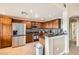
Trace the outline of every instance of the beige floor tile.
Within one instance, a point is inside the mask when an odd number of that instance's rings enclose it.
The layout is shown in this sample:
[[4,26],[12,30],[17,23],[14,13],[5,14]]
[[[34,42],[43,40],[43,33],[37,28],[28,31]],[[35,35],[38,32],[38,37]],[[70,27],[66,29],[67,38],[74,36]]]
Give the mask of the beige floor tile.
[[79,55],[79,48],[75,46],[77,45],[73,42],[70,42],[70,46],[69,53],[66,55]]
[[34,42],[32,43],[28,43],[24,46],[22,46],[14,48],[11,47],[5,48],[0,49],[0,55],[35,55],[35,51],[34,44],[38,42]]

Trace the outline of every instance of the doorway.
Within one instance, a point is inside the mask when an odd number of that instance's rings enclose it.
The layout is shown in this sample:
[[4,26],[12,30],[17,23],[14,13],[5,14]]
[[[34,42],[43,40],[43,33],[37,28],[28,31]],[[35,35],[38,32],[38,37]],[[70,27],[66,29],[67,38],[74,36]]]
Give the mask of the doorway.
[[76,48],[77,44],[77,32],[78,34],[77,29],[78,29],[77,26],[77,18],[72,17],[72,18],[69,19],[69,25],[70,37],[69,44],[69,48],[73,48],[72,47]]

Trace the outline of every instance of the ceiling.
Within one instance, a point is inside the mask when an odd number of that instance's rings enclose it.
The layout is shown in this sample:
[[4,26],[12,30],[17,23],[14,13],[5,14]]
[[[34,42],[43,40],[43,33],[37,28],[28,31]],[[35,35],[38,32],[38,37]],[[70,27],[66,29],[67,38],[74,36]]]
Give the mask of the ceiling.
[[0,14],[8,15],[13,16],[15,16],[17,18],[18,17],[22,19],[30,18],[30,20],[37,20],[42,21],[46,21],[56,18],[62,17],[62,10],[57,7],[51,3],[0,3]]

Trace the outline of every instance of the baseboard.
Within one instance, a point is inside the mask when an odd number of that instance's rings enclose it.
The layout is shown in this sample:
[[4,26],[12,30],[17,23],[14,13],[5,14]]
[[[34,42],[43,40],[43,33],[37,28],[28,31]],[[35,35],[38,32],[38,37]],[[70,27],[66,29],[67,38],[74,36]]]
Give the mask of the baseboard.
[[65,51],[62,52],[57,55],[61,55],[65,54]]
[[57,55],[62,55],[67,54],[70,52],[68,51],[64,51],[60,53]]
[[79,48],[79,45],[75,46],[78,48]]
[[64,51],[66,55],[67,53],[68,55],[69,51]]

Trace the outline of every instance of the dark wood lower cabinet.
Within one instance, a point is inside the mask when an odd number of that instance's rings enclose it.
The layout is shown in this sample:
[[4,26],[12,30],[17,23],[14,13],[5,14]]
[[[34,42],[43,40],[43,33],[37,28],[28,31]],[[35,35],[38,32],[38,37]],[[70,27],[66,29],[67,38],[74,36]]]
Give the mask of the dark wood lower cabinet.
[[27,34],[26,39],[26,43],[32,42],[32,34],[30,33],[31,34]]
[[7,36],[3,38],[2,37],[1,44],[1,48],[9,47],[12,46],[11,36]]

